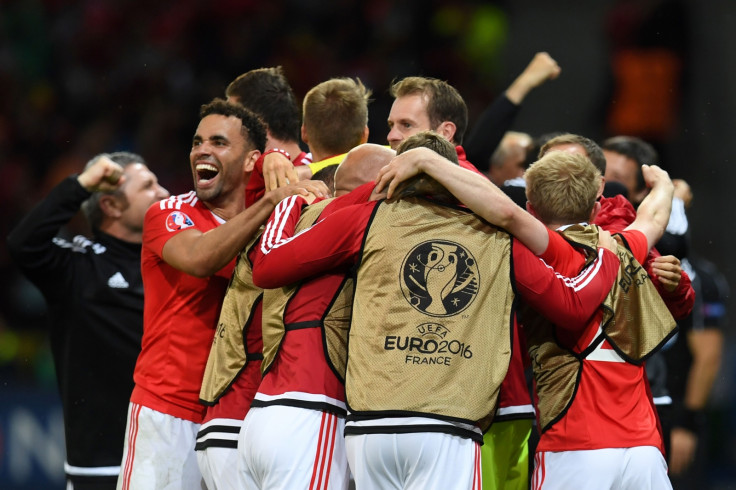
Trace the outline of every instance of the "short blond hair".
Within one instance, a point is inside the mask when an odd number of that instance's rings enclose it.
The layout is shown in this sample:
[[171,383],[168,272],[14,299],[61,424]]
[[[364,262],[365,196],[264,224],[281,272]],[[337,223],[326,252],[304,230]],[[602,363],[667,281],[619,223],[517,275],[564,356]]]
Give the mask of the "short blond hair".
[[545,223],[570,224],[583,222],[588,220],[594,207],[601,182],[601,173],[592,163],[589,158],[579,154],[560,151],[550,151],[536,162],[532,164],[525,174],[527,198],[541,220]]
[[309,137],[309,145],[316,148],[321,152],[333,155],[344,153],[348,151],[361,143],[368,120],[368,104],[371,91],[366,88],[359,79],[343,78],[333,78],[315,86],[306,94],[303,103],[303,124]]

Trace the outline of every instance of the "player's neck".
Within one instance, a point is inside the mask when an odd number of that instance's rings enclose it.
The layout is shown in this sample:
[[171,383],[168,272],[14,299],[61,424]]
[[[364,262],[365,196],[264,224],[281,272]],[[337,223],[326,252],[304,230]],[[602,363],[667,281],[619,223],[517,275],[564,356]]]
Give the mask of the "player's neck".
[[225,221],[227,221],[244,210],[245,208],[244,189],[240,192],[232,192],[226,197],[219,197],[216,201],[204,202],[204,205],[214,214]]
[[275,149],[281,149],[286,151],[290,156],[293,161],[302,151],[298,143],[293,141],[289,142],[290,141],[281,140],[268,136],[266,144],[266,150]]

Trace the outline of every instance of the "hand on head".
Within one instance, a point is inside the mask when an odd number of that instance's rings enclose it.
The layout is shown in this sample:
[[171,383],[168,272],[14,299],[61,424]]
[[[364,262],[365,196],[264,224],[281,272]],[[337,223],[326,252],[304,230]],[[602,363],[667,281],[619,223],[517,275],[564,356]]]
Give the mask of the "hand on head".
[[271,191],[275,196],[274,202],[277,203],[287,197],[294,195],[302,195],[309,203],[313,202],[316,198],[327,198],[331,197],[331,194],[324,182],[315,180],[304,180],[291,184],[287,184]]
[[391,162],[380,170],[376,180],[376,192],[385,191],[388,199],[393,196],[394,192],[399,184],[417,175],[422,172],[420,166],[423,158],[429,156],[437,157],[436,153],[427,148],[414,148],[394,157]]
[[263,175],[265,186],[265,190],[269,191],[289,184],[298,182],[299,180],[295,167],[289,159],[283,154],[279,152],[273,152],[266,155],[263,162]]

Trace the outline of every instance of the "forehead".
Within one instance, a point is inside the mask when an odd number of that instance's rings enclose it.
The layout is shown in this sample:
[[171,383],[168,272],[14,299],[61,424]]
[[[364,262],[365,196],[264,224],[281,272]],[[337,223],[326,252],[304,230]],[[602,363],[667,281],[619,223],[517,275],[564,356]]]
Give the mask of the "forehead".
[[607,150],[603,150],[606,161],[607,167],[620,173],[627,173],[633,175],[635,175],[638,169],[638,164],[632,159],[626,156],[616,152]]
[[550,150],[567,152],[570,153],[579,154],[584,156],[588,156],[586,151],[584,147],[576,143],[564,143],[566,144],[561,144],[551,147]]
[[228,116],[217,114],[211,114],[201,119],[197,128],[195,135],[204,139],[208,139],[217,136],[223,136],[231,140],[242,139],[242,123],[240,119],[234,116]]
[[427,105],[427,98],[422,94],[417,93],[398,97],[394,101],[389,116],[389,120],[410,119],[415,121],[428,120]]
[[153,176],[153,174],[150,170],[145,164],[141,163],[133,163],[128,165],[124,169],[124,174],[126,177],[125,183],[122,185],[130,184],[135,185],[135,183],[139,183]]

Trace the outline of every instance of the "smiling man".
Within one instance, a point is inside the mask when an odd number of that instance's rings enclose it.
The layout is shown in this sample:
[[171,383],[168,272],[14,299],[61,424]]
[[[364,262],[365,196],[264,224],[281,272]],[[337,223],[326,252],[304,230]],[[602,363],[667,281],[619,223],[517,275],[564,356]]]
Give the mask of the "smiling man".
[[266,193],[263,198],[246,209],[244,197],[245,186],[254,164],[264,149],[266,132],[262,122],[251,112],[241,106],[216,99],[200,109],[200,121],[192,142],[190,161],[195,190],[157,203],[150,207],[145,217],[141,265],[145,297],[142,348],[134,373],[135,387],[131,396],[122,468],[117,488],[151,489],[166,488],[201,489],[203,485],[194,450],[196,435],[206,408],[199,403],[200,386],[222,301],[234,267],[234,258],[256,234],[278,202],[290,194],[312,192],[323,196],[324,189],[313,184],[294,184]]
[[480,173],[473,164],[468,161],[462,145],[464,135],[468,125],[468,109],[463,99],[457,90],[445,81],[428,77],[410,76],[392,84],[389,92],[395,98],[387,120],[389,131],[387,138],[389,144],[394,151],[407,138],[421,131],[434,131],[452,143],[455,147],[461,167]]

